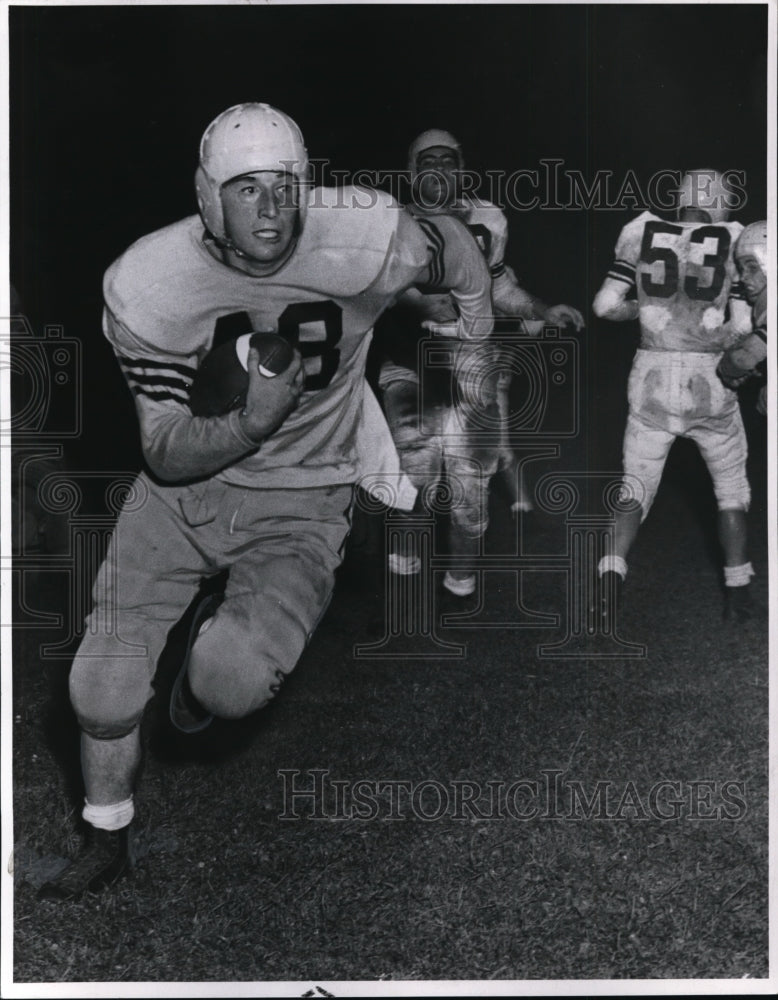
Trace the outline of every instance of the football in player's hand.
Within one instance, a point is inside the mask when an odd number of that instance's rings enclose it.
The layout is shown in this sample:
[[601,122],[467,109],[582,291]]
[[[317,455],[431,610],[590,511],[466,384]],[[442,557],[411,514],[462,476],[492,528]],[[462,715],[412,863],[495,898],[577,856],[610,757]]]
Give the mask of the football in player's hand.
[[266,377],[274,377],[287,369],[295,354],[290,343],[275,333],[260,332],[243,335],[210,351],[204,358],[196,372],[190,388],[190,409],[194,416],[220,416],[245,405],[249,381],[247,368],[249,348],[254,347],[259,353],[259,372]]

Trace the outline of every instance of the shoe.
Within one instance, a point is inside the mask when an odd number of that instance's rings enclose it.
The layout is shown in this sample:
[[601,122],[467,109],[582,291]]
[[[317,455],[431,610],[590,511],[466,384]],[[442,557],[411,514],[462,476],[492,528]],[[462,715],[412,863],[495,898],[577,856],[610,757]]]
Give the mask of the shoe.
[[114,884],[129,873],[132,867],[132,861],[130,849],[129,825],[116,831],[101,830],[89,825],[84,846],[78,856],[57,876],[44,884],[38,891],[38,898],[61,901],[75,900],[86,892],[95,892]]
[[517,500],[512,503],[510,508],[511,514],[515,517],[517,513],[528,513],[533,511],[534,507],[531,501],[527,497]]
[[169,716],[174,727],[185,734],[191,735],[201,732],[210,725],[214,717],[198,701],[191,690],[188,675],[188,668],[192,647],[209,619],[213,617],[223,599],[220,595],[211,594],[205,597],[197,607],[191,626],[182,664],[172,688],[169,705]]
[[405,556],[395,553],[390,553],[387,560],[389,571],[393,574],[403,576],[409,576],[418,574],[421,570],[421,558],[417,555]]
[[622,602],[622,594],[624,582],[623,578],[617,571],[607,571],[598,578],[596,590],[595,627],[597,631],[611,631]]
[[725,621],[737,623],[743,623],[751,620],[755,611],[750,585],[735,587],[725,587],[725,600],[723,616]]
[[444,577],[443,586],[451,593],[462,597],[471,595],[476,590],[476,578],[474,574],[462,579],[454,577],[451,573],[447,571]]

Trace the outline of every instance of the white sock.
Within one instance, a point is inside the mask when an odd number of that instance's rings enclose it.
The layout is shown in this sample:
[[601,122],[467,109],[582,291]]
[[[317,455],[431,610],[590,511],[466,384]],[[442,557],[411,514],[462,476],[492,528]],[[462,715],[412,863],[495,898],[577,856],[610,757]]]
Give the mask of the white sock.
[[748,585],[751,577],[755,575],[752,564],[750,562],[737,566],[724,566],[724,571],[725,583],[727,587],[740,587]]
[[599,560],[597,571],[600,578],[605,572],[614,571],[621,575],[622,580],[626,578],[627,572],[627,562],[620,556],[611,554],[603,557]]
[[134,806],[133,797],[131,796],[122,802],[106,805],[92,805],[86,799],[82,814],[83,819],[96,828],[114,832],[129,825],[134,816]]

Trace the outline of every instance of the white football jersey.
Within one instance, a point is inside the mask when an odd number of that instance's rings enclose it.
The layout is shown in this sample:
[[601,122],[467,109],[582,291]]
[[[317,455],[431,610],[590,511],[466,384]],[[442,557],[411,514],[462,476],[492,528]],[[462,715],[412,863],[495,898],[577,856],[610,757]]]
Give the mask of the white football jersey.
[[731,333],[725,324],[727,309],[735,301],[743,302],[733,256],[734,243],[744,226],[737,222],[702,223],[698,222],[669,222],[645,211],[622,229],[615,250],[615,259],[607,276],[635,290],[638,300],[642,347],[651,350],[702,352],[722,351],[727,345]]
[[[257,278],[223,264],[204,246],[202,221],[195,215],[137,241],[107,272],[104,283],[105,309],[104,328],[135,396],[144,448],[173,450],[208,434],[207,418],[192,417],[188,407],[189,387],[198,364],[211,348],[253,330],[276,330],[301,351],[306,378],[300,404],[256,451],[218,473],[224,480],[244,486],[299,488],[355,481],[358,427],[364,408],[364,372],[371,331],[378,316],[403,290],[430,272],[461,293],[463,336],[488,337],[492,324],[469,318],[489,313],[489,278],[477,248],[457,244],[457,224],[443,218],[430,230],[419,227],[387,194],[362,191],[358,207],[349,204],[349,190],[314,189],[304,227],[293,255],[273,274]],[[453,249],[446,241],[453,232]]]

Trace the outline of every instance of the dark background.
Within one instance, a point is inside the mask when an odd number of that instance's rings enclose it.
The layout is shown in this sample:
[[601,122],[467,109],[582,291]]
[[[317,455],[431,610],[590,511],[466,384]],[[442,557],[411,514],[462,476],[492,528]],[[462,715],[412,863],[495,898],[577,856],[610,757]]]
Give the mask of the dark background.
[[[407,145],[420,130],[434,126],[453,130],[463,145],[467,166],[475,171],[539,169],[541,158],[562,158],[565,169],[582,171],[587,179],[603,168],[620,180],[631,169],[643,183],[655,170],[710,166],[747,172],[748,204],[737,217],[747,223],[766,215],[766,5],[534,6],[242,6],[10,8],[11,279],[39,336],[45,324],[63,324],[66,336],[80,338],[84,349],[85,431],[67,447],[73,463],[97,469],[133,468],[140,462],[132,403],[100,328],[102,274],[111,261],[138,237],[196,210],[192,180],[200,135],[213,116],[234,103],[258,99],[278,106],[300,123],[312,158],[327,159],[335,170],[405,169]],[[550,301],[573,303],[588,315],[585,367],[589,411],[597,406],[596,387],[614,379],[622,393],[635,333],[593,326],[589,304],[607,269],[618,232],[635,210],[628,205],[621,210],[511,211],[508,257],[525,287]]]

